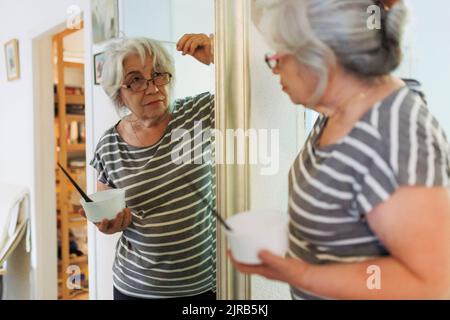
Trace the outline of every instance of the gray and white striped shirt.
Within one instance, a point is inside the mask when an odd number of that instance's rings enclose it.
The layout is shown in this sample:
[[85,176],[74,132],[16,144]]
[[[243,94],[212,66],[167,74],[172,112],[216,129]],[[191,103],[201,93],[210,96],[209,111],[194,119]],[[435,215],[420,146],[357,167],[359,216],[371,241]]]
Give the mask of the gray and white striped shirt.
[[[317,141],[327,120],[325,116],[319,117],[302,150],[292,165],[289,175],[289,212],[290,218],[289,235],[290,247],[288,254],[313,264],[348,263],[361,261],[390,254],[367,224],[366,217],[376,206],[386,200],[401,186],[449,186],[450,168],[450,148],[444,133],[436,120],[427,109],[423,94],[412,86],[399,89],[377,104],[358,121],[349,134],[336,144],[323,147],[317,147]],[[297,299],[311,299],[324,298],[296,288],[291,288],[292,298]]]
[[[113,282],[115,287],[126,295],[143,298],[166,298],[196,295],[211,290],[215,291],[216,253],[216,225],[212,210],[215,206],[215,179],[212,137],[207,133],[214,125],[214,96],[208,92],[193,97],[177,100],[172,107],[172,118],[162,138],[155,144],[149,147],[142,148],[129,145],[120,136],[115,126],[106,131],[98,143],[94,158],[90,164],[97,170],[99,181],[113,188],[120,188],[126,190],[126,204],[132,211],[132,223],[123,233],[118,242],[113,269]],[[193,156],[191,161],[183,157],[183,164],[172,160],[174,151],[185,157]],[[185,134],[175,139],[173,133],[182,129]],[[201,143],[194,143],[200,134],[202,138]],[[198,156],[205,158],[199,162]]]

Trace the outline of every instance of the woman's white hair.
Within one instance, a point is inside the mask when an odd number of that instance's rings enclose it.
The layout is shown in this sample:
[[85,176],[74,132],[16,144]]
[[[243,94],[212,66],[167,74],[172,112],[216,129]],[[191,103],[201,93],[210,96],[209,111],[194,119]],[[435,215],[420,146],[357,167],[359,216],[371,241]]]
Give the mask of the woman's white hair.
[[[401,40],[407,15],[407,10],[404,3],[400,0],[388,12],[378,1],[370,0],[254,0],[253,17],[254,22],[271,47],[280,52],[293,54],[299,61],[312,69],[317,75],[319,80],[316,90],[311,99],[312,104],[317,103],[323,95],[328,83],[329,71],[334,68],[337,62],[341,64],[345,70],[363,79],[368,80],[389,74],[398,67],[402,60],[401,47]],[[368,22],[372,14],[369,9],[374,5],[378,5],[381,15],[381,28],[369,28]]]
[[153,70],[159,72],[168,72],[172,74],[171,89],[175,82],[175,71],[173,59],[166,49],[158,41],[151,39],[142,37],[136,38],[129,38],[123,37],[115,40],[106,47],[105,54],[105,61],[102,68],[102,75],[101,84],[104,90],[113,102],[119,115],[123,112],[123,102],[120,95],[120,89],[124,79],[123,68],[124,60],[131,55],[138,54],[144,66],[147,55],[153,58]]

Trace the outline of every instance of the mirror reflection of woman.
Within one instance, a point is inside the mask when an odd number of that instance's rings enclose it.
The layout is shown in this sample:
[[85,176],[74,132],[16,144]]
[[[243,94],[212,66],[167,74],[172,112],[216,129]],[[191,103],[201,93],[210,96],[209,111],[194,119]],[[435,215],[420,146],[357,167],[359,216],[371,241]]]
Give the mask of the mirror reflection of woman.
[[407,9],[402,1],[385,1],[386,8],[382,7],[381,29],[370,30],[367,26],[367,8],[380,2],[369,0],[350,1],[338,0],[274,0],[266,7],[262,16],[256,16],[258,27],[277,53],[266,56],[266,60],[275,75],[279,77],[282,90],[297,104],[308,106],[320,114],[303,148],[292,165],[289,176],[289,250],[286,257],[276,256],[266,251],[259,253],[263,265],[249,266],[234,262],[238,270],[289,283],[293,299],[435,299],[448,297],[450,289],[450,199],[449,195],[450,149],[444,133],[437,120],[431,115],[424,97],[416,81],[404,81],[391,74],[401,63],[401,40]]
[[[207,133],[214,123],[214,96],[208,92],[171,102],[171,95],[175,78],[174,61],[164,47],[156,41],[145,38],[125,38],[114,41],[107,49],[102,75],[102,86],[122,117],[120,121],[106,131],[98,142],[91,164],[98,173],[97,191],[113,188],[126,189],[126,207],[114,220],[105,220],[97,225],[99,231],[106,234],[122,233],[117,245],[113,269],[114,299],[162,299],[166,298],[215,299],[215,221],[212,211],[215,206],[215,178],[211,146],[212,142]],[[177,50],[209,65],[213,60],[210,37],[202,34],[187,34],[181,38],[177,45]],[[201,127],[203,140],[196,144],[194,133],[197,127]],[[200,154],[200,162],[196,158],[178,160],[179,155],[191,156]],[[181,153],[186,145],[192,147],[192,152],[188,154]],[[179,129],[187,134],[177,137],[173,135]]]

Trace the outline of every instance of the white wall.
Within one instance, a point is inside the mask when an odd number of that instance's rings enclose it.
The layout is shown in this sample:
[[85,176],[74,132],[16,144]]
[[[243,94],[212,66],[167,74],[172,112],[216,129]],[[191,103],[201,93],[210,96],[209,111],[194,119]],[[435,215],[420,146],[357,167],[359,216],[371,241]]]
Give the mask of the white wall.
[[[56,286],[51,284],[56,282],[56,251],[56,229],[55,218],[49,221],[41,217],[51,217],[54,212],[41,212],[37,210],[40,199],[36,199],[37,191],[47,186],[40,185],[40,181],[36,179],[42,172],[43,168],[36,167],[37,159],[40,149],[49,147],[36,144],[35,135],[38,130],[39,122],[35,120],[37,116],[36,103],[41,98],[34,93],[34,71],[36,66],[33,62],[33,41],[37,38],[51,29],[64,23],[67,17],[67,8],[71,5],[78,5],[84,10],[88,9],[89,0],[43,0],[39,1],[25,0],[18,1],[0,1],[0,44],[2,44],[0,70],[0,149],[2,150],[0,158],[0,180],[9,183],[27,186],[31,191],[32,248],[32,268],[35,284],[30,297],[41,299],[56,299]],[[21,76],[19,80],[10,82],[6,81],[3,51],[3,43],[16,37],[19,41]],[[52,165],[44,164],[49,171]],[[53,143],[50,135],[47,143]]]
[[[121,35],[129,37],[144,36],[163,41],[170,52],[174,55],[177,79],[174,97],[183,97],[187,95],[192,95],[206,91],[213,91],[214,85],[213,66],[207,67],[189,57],[183,56],[175,51],[175,43],[182,34],[203,32],[208,34],[213,31],[213,0],[173,0],[169,1],[151,0],[134,0],[132,1],[119,1],[119,10]],[[89,251],[91,256],[96,258],[89,261],[91,279],[95,279],[95,283],[91,282],[91,298],[112,299],[112,265],[115,253],[115,246],[120,235],[107,236],[100,233],[91,226],[89,233]],[[100,86],[94,86],[92,90],[93,96],[93,108],[89,112],[92,122],[91,131],[87,130],[88,140],[88,160],[92,158],[94,149],[97,142],[106,129],[110,127],[118,121],[112,105]],[[88,191],[93,192],[95,183],[94,171],[91,167],[88,171]],[[101,52],[106,44],[93,46],[93,53]],[[205,18],[198,19],[199,15]]]
[[428,106],[432,113],[438,120],[446,133],[447,137],[450,137],[450,103],[448,97],[448,89],[447,87],[450,83],[450,41],[448,41],[448,33],[450,29],[450,21],[449,16],[450,6],[450,2],[445,0],[422,1],[418,0],[406,0],[406,4],[410,9],[411,13],[410,22],[408,26],[405,41],[405,46],[409,48],[404,61],[401,75],[415,78],[421,82],[428,101]]

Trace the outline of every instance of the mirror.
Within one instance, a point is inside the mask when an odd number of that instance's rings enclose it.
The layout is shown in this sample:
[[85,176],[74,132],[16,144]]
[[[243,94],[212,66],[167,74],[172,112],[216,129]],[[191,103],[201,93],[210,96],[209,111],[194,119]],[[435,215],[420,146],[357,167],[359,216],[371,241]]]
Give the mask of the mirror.
[[[110,250],[115,255],[110,279],[103,277],[98,286],[98,290],[111,290],[110,284],[114,285],[114,299],[142,298],[147,299],[201,296],[204,300],[215,298],[216,286],[216,227],[212,211],[215,206],[215,173],[211,148],[212,140],[209,130],[214,124],[214,64],[206,65],[189,56],[177,51],[176,44],[186,34],[205,34],[207,40],[214,31],[214,0],[177,0],[165,1],[135,0],[119,2],[120,33],[128,38],[141,37],[151,38],[165,48],[174,61],[174,71],[169,68],[163,50],[156,48],[154,55],[162,54],[162,58],[154,63],[152,59],[146,59],[144,65],[138,56],[127,56],[123,62],[123,85],[119,90],[119,102],[127,111],[118,122],[109,124],[109,128],[96,142],[95,152],[91,165],[95,167],[99,181],[96,189],[113,188],[125,189],[127,209],[118,217],[121,233],[117,240],[117,245],[102,246],[101,250]],[[103,233],[118,230],[112,222],[96,226]],[[108,74],[113,66],[104,63],[101,78],[107,82]],[[97,263],[97,275],[109,268]]]

